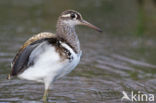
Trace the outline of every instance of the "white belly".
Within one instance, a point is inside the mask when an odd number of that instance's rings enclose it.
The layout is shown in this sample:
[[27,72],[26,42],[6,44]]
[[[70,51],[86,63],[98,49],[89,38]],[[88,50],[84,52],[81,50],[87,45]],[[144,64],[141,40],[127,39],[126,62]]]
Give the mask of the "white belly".
[[49,81],[54,81],[54,80],[59,78],[69,73],[70,72],[76,67],[80,60],[81,53],[79,54],[75,54],[75,53],[70,47],[65,44],[64,44],[68,49],[69,51],[70,49],[71,54],[73,57],[72,61],[69,61],[69,59],[65,59],[64,61],[61,61],[62,59],[58,53],[56,52],[55,48],[49,45],[47,45],[45,52],[44,52],[38,56],[38,58],[34,64],[34,65],[28,68],[22,73],[17,77],[24,79],[31,80],[32,80],[40,82],[44,82],[48,80]]

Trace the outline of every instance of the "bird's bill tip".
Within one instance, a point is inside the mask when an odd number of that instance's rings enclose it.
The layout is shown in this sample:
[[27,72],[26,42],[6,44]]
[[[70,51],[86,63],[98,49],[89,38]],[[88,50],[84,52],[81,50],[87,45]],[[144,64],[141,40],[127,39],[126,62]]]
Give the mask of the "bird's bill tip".
[[82,20],[81,23],[81,25],[84,25],[89,27],[99,32],[101,32],[103,31],[99,28],[88,22],[84,20]]

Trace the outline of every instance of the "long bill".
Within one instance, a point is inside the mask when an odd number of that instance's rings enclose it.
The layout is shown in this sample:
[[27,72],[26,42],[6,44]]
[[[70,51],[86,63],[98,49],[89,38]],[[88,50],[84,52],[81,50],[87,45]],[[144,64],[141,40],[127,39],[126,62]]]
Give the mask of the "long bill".
[[84,20],[82,20],[81,23],[81,25],[84,25],[89,27],[99,32],[101,32],[103,31],[99,28],[88,22]]

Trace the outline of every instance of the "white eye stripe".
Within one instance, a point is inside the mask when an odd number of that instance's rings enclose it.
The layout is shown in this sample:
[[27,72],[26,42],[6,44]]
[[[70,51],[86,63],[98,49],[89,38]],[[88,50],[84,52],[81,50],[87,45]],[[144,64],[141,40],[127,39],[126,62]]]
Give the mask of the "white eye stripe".
[[72,15],[70,14],[65,14],[67,15],[62,15],[62,17],[70,17]]
[[[62,15],[62,17],[71,17],[71,14],[65,14],[67,15]],[[75,15],[74,19],[76,19],[78,17],[75,13],[74,15]]]

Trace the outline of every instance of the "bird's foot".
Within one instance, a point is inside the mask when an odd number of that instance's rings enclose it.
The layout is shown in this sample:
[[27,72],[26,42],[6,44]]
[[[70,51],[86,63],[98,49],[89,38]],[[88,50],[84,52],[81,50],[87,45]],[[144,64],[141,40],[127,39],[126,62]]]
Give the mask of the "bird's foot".
[[11,79],[11,75],[9,74],[8,73],[7,80],[10,80]]
[[45,90],[44,92],[43,99],[43,103],[48,103],[48,90]]
[[47,95],[44,95],[43,98],[43,103],[48,103],[48,99]]

